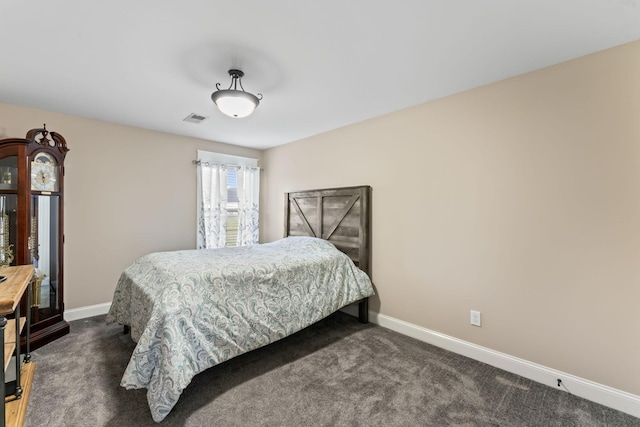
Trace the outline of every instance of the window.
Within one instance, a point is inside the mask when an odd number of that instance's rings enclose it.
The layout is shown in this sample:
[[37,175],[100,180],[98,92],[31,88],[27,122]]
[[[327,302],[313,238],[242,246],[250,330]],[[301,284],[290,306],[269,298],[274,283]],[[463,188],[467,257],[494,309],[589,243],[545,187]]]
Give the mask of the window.
[[259,187],[260,171],[257,165],[257,160],[198,151],[198,221],[197,248],[213,248],[229,246],[240,246],[256,244],[259,239]]

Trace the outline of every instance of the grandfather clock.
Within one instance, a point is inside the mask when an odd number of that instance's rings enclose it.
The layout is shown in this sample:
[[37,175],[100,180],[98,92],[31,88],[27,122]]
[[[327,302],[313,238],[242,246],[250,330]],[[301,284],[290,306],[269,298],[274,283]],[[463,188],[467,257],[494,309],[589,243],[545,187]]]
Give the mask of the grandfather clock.
[[[63,317],[64,308],[63,295],[63,256],[64,160],[68,150],[65,139],[58,133],[46,131],[46,125],[41,129],[31,129],[24,138],[0,139],[0,276],[2,267],[30,264],[35,266],[31,287],[31,324],[30,332],[31,348],[35,349],[68,333],[70,327]],[[26,313],[26,296],[22,301],[22,313]]]

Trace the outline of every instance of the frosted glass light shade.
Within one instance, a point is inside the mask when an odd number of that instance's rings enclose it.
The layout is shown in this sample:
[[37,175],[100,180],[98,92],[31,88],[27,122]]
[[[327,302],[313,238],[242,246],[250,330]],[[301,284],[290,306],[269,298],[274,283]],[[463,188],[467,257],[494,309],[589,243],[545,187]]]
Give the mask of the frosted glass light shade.
[[224,114],[231,117],[238,118],[246,117],[253,113],[253,112],[259,103],[259,99],[254,94],[238,90],[229,89],[225,90],[218,90],[211,95],[211,99]]

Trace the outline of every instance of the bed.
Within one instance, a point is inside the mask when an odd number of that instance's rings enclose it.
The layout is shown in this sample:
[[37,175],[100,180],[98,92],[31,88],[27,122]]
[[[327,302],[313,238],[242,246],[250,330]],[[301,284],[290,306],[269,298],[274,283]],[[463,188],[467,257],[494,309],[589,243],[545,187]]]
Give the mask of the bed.
[[135,261],[123,272],[117,284],[106,322],[126,325],[137,343],[120,384],[127,389],[147,388],[147,399],[154,421],[161,422],[169,413],[195,375],[222,362],[290,335],[316,322],[347,305],[358,302],[360,322],[367,322],[367,298],[374,294],[370,278],[370,186],[361,186],[285,193],[285,237],[275,242],[245,247],[164,252],[149,254]]

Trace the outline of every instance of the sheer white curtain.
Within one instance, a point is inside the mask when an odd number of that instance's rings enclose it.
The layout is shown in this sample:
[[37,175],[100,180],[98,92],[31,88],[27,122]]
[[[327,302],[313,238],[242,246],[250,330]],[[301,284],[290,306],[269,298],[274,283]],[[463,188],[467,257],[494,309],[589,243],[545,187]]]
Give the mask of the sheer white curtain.
[[[227,226],[237,210],[237,238],[235,242],[236,246],[244,246],[259,243],[259,202],[260,168],[241,165],[211,164],[200,162],[198,169],[198,224],[197,245],[198,249],[223,247],[233,243],[233,235],[227,233]],[[237,188],[237,200],[230,200],[228,179],[232,170],[231,178],[235,175]]]
[[224,247],[226,243],[227,205],[227,182],[228,170],[226,165],[211,165],[200,163],[198,166],[198,178],[199,195],[198,200],[199,204],[198,209],[198,240],[197,245],[198,249],[209,248]]
[[260,175],[260,169],[254,167],[240,166],[236,173],[238,193],[238,246],[243,246],[255,244],[259,242],[259,197]]

